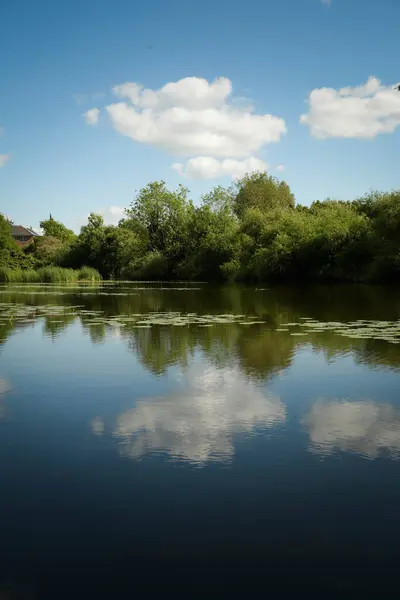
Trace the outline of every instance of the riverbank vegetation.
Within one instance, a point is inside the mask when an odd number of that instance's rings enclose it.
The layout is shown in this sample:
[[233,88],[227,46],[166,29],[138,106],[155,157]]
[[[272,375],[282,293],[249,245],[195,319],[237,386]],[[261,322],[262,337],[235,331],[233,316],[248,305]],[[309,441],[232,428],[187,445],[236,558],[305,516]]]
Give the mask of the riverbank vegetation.
[[29,268],[14,268],[0,267],[0,283],[47,283],[51,284],[85,282],[97,282],[101,281],[101,276],[98,271],[90,267],[84,267],[78,270],[51,266],[37,269]]
[[0,215],[0,265],[7,268],[8,278],[11,270],[25,273],[24,278],[34,277],[33,272],[40,274],[40,282],[50,266],[59,274],[65,269],[65,281],[85,265],[99,272],[103,278],[229,281],[327,281],[386,282],[399,280],[400,272],[400,190],[387,193],[373,192],[353,201],[331,200],[317,201],[308,206],[297,205],[288,185],[264,173],[255,173],[246,176],[229,188],[217,187],[203,197],[197,206],[190,199],[188,190],[181,185],[176,191],[168,190],[164,182],[152,182],[138,192],[117,226],[105,225],[100,215],[92,213],[78,235],[52,217],[40,223],[43,235],[23,249],[18,248],[11,237],[8,222]]

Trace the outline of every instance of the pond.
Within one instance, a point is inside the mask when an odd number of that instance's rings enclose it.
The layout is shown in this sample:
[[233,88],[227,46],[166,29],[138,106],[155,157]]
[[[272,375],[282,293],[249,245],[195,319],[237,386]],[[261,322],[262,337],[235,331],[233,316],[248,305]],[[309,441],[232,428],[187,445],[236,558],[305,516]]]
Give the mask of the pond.
[[197,590],[249,590],[259,584],[273,596],[285,591],[312,590],[360,593],[371,589],[382,592],[397,580],[392,566],[397,557],[400,523],[400,289],[374,287],[217,287],[201,283],[122,283],[56,287],[19,285],[0,288],[0,583],[31,585],[36,591],[52,585],[55,599],[70,586],[74,594],[88,584],[95,598],[109,586],[135,592],[154,588]]

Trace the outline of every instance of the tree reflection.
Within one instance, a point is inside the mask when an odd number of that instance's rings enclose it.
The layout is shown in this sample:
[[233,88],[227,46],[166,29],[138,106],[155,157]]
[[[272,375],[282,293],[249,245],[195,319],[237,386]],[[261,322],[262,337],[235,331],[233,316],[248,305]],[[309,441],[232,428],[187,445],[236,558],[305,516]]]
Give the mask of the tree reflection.
[[175,327],[152,327],[144,329],[134,329],[123,332],[124,337],[128,337],[130,347],[137,355],[143,366],[155,374],[158,375],[164,374],[170,366],[177,365],[183,367],[187,365],[189,361],[189,355],[192,354],[196,346],[196,340],[191,332],[189,327],[180,327],[178,332]]
[[[364,364],[400,368],[400,347],[378,340],[345,338],[328,331],[323,334],[311,331],[304,337],[291,336],[289,332],[277,332],[280,323],[297,321],[302,317],[311,317],[321,321],[352,321],[362,319],[400,320],[399,291],[395,289],[363,286],[330,286],[256,288],[243,286],[214,287],[203,284],[176,290],[177,284],[136,284],[118,283],[97,288],[69,287],[46,288],[42,287],[0,288],[0,301],[35,306],[56,304],[67,309],[65,315],[47,316],[44,320],[44,333],[55,338],[75,320],[75,316],[68,314],[68,306],[80,304],[85,311],[98,311],[103,317],[93,324],[81,317],[82,326],[94,344],[104,342],[112,330],[107,321],[110,317],[122,315],[177,312],[215,315],[224,314],[246,315],[264,321],[264,324],[249,327],[231,324],[202,327],[191,325],[181,327],[163,326],[142,329],[129,322],[119,333],[119,337],[127,342],[129,347],[145,368],[157,375],[165,374],[171,366],[186,367],[197,353],[204,354],[214,366],[223,367],[235,362],[243,373],[261,380],[269,377],[289,367],[296,352],[307,345],[325,354],[328,359],[350,352],[356,361]],[[0,322],[0,346],[4,344],[13,331],[28,324],[18,323],[2,318]]]
[[101,324],[89,325],[82,323],[83,328],[85,332],[89,334],[92,344],[98,344],[103,343],[106,337],[106,328],[105,324]]
[[73,323],[76,319],[76,315],[58,315],[54,316],[44,316],[43,329],[44,335],[50,337],[54,340],[64,331],[66,330],[69,325]]

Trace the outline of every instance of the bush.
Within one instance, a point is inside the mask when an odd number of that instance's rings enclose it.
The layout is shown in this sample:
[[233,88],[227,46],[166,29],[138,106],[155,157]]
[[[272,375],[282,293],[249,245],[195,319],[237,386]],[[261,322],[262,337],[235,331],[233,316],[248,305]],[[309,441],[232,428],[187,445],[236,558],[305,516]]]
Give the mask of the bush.
[[78,272],[77,279],[79,280],[77,281],[95,282],[101,281],[102,278],[99,272],[95,269],[91,267],[85,266],[83,266]]
[[220,268],[223,278],[229,282],[233,282],[238,277],[240,270],[240,264],[238,260],[233,260],[223,263]]
[[144,258],[140,268],[140,279],[162,279],[166,277],[168,272],[168,260],[161,252],[157,251],[152,251],[147,254]]
[[152,251],[145,256],[140,263],[137,261],[132,261],[125,266],[121,271],[121,278],[135,281],[133,280],[164,280],[168,275],[168,259],[163,254],[158,251]]

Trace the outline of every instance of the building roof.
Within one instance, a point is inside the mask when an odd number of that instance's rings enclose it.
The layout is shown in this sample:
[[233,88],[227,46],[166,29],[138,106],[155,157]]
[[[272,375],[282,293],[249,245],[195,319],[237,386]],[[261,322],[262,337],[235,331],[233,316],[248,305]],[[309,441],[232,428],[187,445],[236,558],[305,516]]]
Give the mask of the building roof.
[[11,227],[12,229],[11,234],[12,232],[12,236],[25,236],[29,235],[33,237],[38,236],[39,234],[32,230],[28,228],[26,228],[22,226],[16,225],[12,225]]

